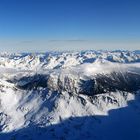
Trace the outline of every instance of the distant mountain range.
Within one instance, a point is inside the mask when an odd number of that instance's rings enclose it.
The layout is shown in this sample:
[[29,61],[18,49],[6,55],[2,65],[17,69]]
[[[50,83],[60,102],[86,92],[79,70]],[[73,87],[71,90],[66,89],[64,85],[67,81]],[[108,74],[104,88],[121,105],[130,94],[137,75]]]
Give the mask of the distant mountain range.
[[71,52],[59,52],[37,53],[0,53],[0,139],[5,140],[80,140],[78,139],[87,140],[133,140],[131,139],[140,140],[140,50],[134,51],[91,51]]

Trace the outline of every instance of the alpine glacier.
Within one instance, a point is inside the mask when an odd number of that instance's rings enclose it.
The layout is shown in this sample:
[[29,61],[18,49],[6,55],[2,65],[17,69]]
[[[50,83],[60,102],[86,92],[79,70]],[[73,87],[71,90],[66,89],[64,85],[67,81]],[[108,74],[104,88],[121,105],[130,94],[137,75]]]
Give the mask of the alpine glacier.
[[81,139],[84,140],[129,140],[133,139],[138,140],[140,139],[140,51],[91,51],[71,52],[58,52],[36,53],[0,53],[0,140],[77,140]]

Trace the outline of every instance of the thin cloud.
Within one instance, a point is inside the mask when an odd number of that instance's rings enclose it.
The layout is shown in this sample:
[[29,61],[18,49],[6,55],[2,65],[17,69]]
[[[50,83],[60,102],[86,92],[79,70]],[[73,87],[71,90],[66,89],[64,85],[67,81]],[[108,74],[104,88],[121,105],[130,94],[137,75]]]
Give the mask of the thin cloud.
[[50,40],[47,42],[84,42],[89,40],[82,40],[78,39],[76,40]]

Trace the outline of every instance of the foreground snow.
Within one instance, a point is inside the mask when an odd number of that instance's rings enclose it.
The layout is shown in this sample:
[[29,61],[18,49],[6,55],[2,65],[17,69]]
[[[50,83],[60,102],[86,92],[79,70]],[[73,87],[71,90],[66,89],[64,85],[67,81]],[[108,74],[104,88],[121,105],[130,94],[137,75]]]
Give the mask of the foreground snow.
[[135,140],[140,139],[140,62],[140,54],[137,52],[125,52],[118,51],[114,52],[92,51],[84,51],[86,52],[68,53],[57,53],[35,54],[10,54],[4,53],[0,55],[0,100],[0,139],[11,140],[11,139],[22,140],[31,139],[35,140],[42,139],[56,139],[61,140],[66,139],[87,139],[103,140],[110,139],[122,140],[135,139]]

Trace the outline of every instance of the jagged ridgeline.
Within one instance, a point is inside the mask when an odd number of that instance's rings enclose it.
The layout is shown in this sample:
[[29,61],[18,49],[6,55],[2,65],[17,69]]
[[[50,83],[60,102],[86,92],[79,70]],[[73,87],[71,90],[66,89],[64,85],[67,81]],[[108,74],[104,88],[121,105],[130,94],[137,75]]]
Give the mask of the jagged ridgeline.
[[65,91],[69,93],[83,94],[92,96],[98,94],[106,93],[110,92],[114,92],[118,90],[120,91],[133,92],[134,92],[140,89],[140,76],[138,73],[130,72],[120,72],[122,71],[115,72],[115,71],[108,74],[96,74],[94,77],[94,78],[86,80],[82,79],[72,79],[71,77],[67,76],[63,77],[63,79],[59,76],[54,78],[49,75],[37,74],[30,76],[26,76],[14,81],[16,83],[16,87],[22,89],[29,90],[41,88],[46,88],[49,90],[61,92]]
[[[21,140],[30,139],[34,140],[39,139],[39,140],[50,139],[56,140],[61,139],[94,139],[103,140],[115,138],[119,140],[121,135],[126,135],[121,139],[140,139],[139,135],[140,125],[140,116],[139,112],[140,108],[140,60],[140,52],[125,52],[117,51],[113,52],[91,51],[84,51],[86,52],[64,53],[59,53],[37,54],[33,55],[29,54],[15,54],[11,55],[5,54],[0,56],[1,60],[0,90],[0,140],[4,140],[8,139],[13,140]],[[118,138],[115,137],[117,133]]]

